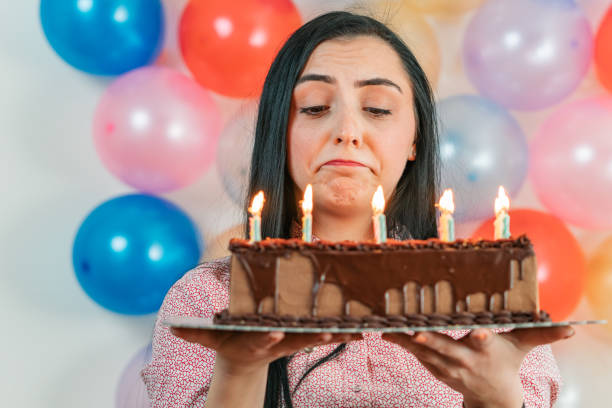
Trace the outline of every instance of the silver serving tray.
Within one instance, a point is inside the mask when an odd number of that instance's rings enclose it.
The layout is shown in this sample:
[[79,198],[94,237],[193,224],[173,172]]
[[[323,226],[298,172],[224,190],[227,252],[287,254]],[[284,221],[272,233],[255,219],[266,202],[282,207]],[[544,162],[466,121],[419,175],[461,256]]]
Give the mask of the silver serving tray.
[[589,320],[573,321],[551,322],[537,322],[493,324],[452,325],[440,326],[410,327],[396,327],[376,328],[370,327],[336,328],[292,327],[282,327],[214,324],[211,318],[204,318],[180,316],[175,316],[163,319],[162,324],[171,327],[223,331],[268,332],[307,333],[350,333],[373,332],[382,332],[389,333],[410,331],[414,332],[437,331],[460,330],[470,330],[479,328],[502,329],[516,329],[567,326],[587,325],[598,324],[607,324],[607,320]]

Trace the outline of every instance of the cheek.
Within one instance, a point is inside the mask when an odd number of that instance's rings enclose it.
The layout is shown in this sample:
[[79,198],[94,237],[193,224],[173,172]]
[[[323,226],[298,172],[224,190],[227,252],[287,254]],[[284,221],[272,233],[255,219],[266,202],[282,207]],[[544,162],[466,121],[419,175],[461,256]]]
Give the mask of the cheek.
[[290,127],[288,139],[288,165],[291,177],[296,185],[303,190],[308,183],[311,177],[310,171],[311,163],[313,158],[314,152],[312,143],[309,143],[307,136],[303,131]]
[[379,156],[382,161],[382,169],[381,180],[385,188],[385,191],[393,191],[402,174],[408,160],[413,141],[412,137],[408,138],[404,135],[398,135],[398,138],[394,138],[395,142],[385,144],[379,147]]

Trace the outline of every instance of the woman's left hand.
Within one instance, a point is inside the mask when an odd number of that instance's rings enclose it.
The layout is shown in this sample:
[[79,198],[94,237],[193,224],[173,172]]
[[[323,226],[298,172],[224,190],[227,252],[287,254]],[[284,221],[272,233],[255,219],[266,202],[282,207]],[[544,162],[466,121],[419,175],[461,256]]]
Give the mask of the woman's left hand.
[[557,327],[520,329],[505,333],[496,334],[487,329],[477,329],[457,341],[444,334],[433,332],[421,332],[413,335],[398,333],[384,333],[383,339],[397,344],[407,349],[438,379],[457,391],[463,394],[465,407],[520,408],[523,402],[523,392],[519,372],[523,359],[532,348],[570,337],[574,334],[574,330],[568,326]]

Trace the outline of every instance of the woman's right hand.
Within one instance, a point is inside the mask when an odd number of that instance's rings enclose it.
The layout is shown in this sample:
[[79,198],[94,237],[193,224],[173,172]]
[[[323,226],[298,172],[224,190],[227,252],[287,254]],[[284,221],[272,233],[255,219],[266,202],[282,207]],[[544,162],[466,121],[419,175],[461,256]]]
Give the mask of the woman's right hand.
[[171,328],[172,334],[189,342],[200,344],[217,352],[217,359],[221,358],[226,374],[241,375],[263,368],[276,359],[293,354],[306,348],[334,343],[339,343],[363,339],[361,334],[304,333],[262,332],[214,331],[210,330],[179,328]]

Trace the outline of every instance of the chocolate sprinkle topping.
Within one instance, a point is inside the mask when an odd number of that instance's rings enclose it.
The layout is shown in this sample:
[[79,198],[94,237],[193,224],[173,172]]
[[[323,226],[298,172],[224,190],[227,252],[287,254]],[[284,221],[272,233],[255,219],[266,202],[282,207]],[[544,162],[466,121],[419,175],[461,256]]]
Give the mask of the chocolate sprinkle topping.
[[464,313],[449,316],[437,314],[423,314],[404,316],[387,316],[371,315],[359,317],[354,316],[306,317],[292,316],[292,321],[285,318],[279,320],[276,315],[268,314],[254,315],[259,318],[254,322],[253,314],[241,315],[230,315],[227,309],[214,316],[214,323],[221,325],[241,325],[250,326],[336,328],[351,328],[426,327],[461,325],[477,325],[534,322],[547,322],[551,320],[548,312],[542,311],[538,314],[532,314],[521,312],[513,312],[505,310],[495,313],[488,312],[486,317],[478,314]]

